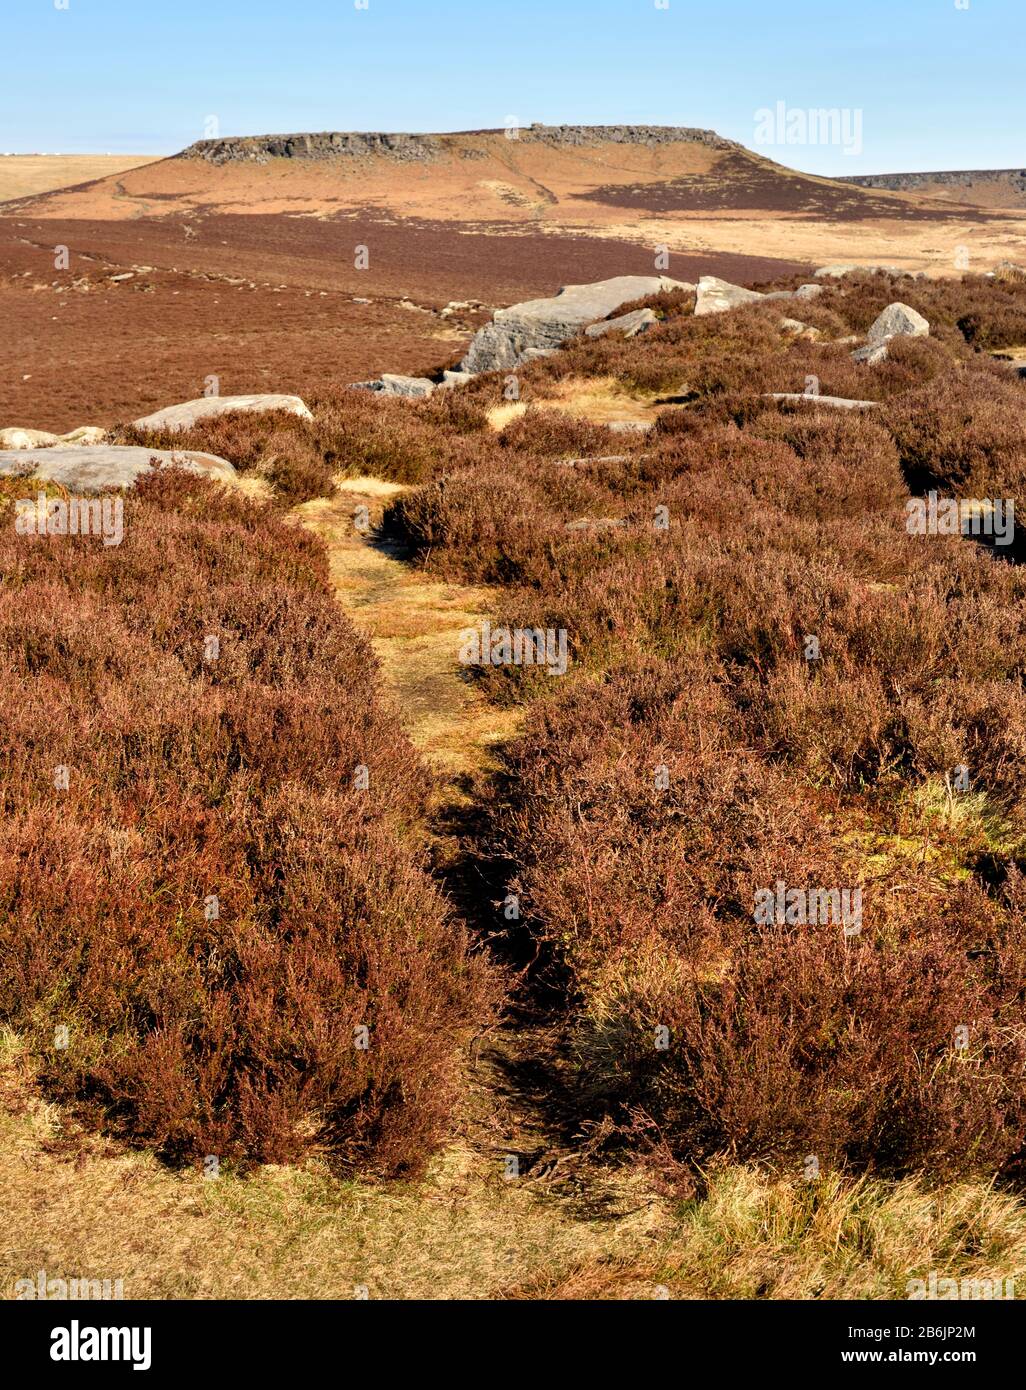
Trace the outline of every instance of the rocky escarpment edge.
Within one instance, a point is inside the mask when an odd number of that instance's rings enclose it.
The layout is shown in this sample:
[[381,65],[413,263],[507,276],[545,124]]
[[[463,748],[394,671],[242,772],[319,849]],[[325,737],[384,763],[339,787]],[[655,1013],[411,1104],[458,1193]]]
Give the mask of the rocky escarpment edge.
[[216,165],[240,162],[264,163],[276,158],[318,160],[383,157],[399,162],[427,162],[441,157],[449,151],[451,141],[461,141],[457,152],[469,158],[475,152],[464,143],[475,136],[505,135],[524,143],[539,143],[551,146],[583,147],[614,143],[650,146],[675,143],[693,143],[719,149],[734,148],[734,144],[711,130],[690,127],[601,125],[597,126],[535,124],[522,128],[431,134],[370,132],[330,132],[226,137],[196,141],[178,157],[203,160]]

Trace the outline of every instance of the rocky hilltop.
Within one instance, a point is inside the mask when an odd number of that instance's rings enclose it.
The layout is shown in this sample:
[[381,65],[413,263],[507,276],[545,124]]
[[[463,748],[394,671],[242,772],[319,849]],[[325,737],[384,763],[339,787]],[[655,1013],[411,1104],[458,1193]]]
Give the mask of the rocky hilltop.
[[856,186],[869,192],[878,191],[916,196],[926,199],[993,209],[1018,209],[1026,206],[1026,168],[905,172],[887,174],[846,176],[835,181]]
[[[310,160],[383,157],[400,162],[427,162],[454,152],[464,158],[475,158],[474,138],[506,137],[506,130],[500,129],[434,134],[367,132],[331,132],[229,137],[197,141],[182,152],[181,158],[198,159],[217,165],[242,162],[265,163],[276,158]],[[719,150],[735,149],[734,143],[707,129],[684,127],[605,125],[596,126],[535,124],[519,130],[515,138],[520,142],[559,147],[580,148],[610,143],[649,146],[682,143],[696,144]]]
[[875,188],[896,191],[915,191],[935,186],[948,187],[967,187],[982,181],[1006,181],[1022,193],[1026,193],[1026,170],[1018,169],[996,170],[930,171],[870,175],[838,176],[834,181],[853,184],[866,188]]

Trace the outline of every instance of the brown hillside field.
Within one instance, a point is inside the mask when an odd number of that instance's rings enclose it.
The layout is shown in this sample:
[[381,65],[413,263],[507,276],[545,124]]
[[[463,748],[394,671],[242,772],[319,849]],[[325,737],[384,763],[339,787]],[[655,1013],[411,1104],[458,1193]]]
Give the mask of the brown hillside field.
[[580,147],[548,144],[525,131],[518,140],[499,132],[467,132],[439,137],[436,157],[404,163],[380,155],[321,159],[271,157],[265,162],[208,163],[205,159],[180,155],[91,185],[15,205],[17,209],[48,218],[120,220],[200,212],[333,218],[367,207],[397,219],[465,223],[486,234],[493,224],[533,224],[548,231],[668,246],[673,251],[713,250],[824,262],[871,260],[942,272],[952,267],[956,246],[969,245],[974,269],[983,270],[1014,253],[1026,227],[1021,206],[984,208],[942,196],[934,188],[908,193],[863,188],[791,170],[739,145],[712,146],[685,140],[652,145],[597,142]]
[[[877,261],[950,274],[958,254],[978,272],[1019,254],[1026,226],[1022,210],[956,206],[929,193],[870,190],[792,171],[738,145],[680,140],[645,145],[595,141],[580,146],[547,143],[527,131],[516,141],[494,131],[437,137],[436,157],[403,161],[383,155],[213,163],[190,152],[111,173],[69,164],[39,177],[104,176],[33,196],[23,184],[0,190],[0,313],[8,330],[0,354],[0,424],[62,431],[85,423],[107,425],[203,392],[208,376],[218,375],[222,393],[324,391],[386,371],[419,372],[453,363],[492,308],[555,292],[561,284],[653,271],[657,246],[670,251],[666,274],[690,282],[707,273],[748,285],[827,262]],[[469,299],[486,307],[440,317],[447,303]],[[68,247],[69,269],[55,269],[56,250]],[[369,265],[355,269],[359,246],[367,247]]]
[[[326,220],[298,216],[203,213],[118,221],[0,218],[0,315],[9,330],[0,347],[0,424],[62,431],[88,422],[108,426],[203,392],[207,375],[217,374],[222,394],[276,391],[315,394],[387,371],[417,372],[455,362],[490,311],[466,311],[444,318],[439,313],[451,300],[478,300],[493,307],[557,291],[559,286],[627,273],[653,274],[653,251],[632,241],[550,233],[509,222],[483,230],[462,222],[388,222],[379,212],[355,211],[349,217]],[[669,273],[687,281],[707,272],[745,283],[801,268],[796,260],[703,253],[671,256]],[[69,247],[70,269],[54,270],[54,248]],[[369,268],[354,268],[356,246],[369,247]]]

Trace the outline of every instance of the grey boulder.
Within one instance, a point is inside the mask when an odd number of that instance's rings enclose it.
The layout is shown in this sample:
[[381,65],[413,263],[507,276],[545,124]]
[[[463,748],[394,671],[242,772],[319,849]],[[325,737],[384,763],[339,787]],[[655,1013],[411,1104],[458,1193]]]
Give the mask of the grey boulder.
[[702,276],[698,282],[695,315],[699,316],[724,312],[744,304],[764,299],[765,295],[730,283],[713,276]]
[[37,449],[51,446],[59,442],[59,436],[50,432],[17,427],[11,427],[0,430],[0,449],[5,451]]
[[45,431],[14,427],[0,429],[0,450],[22,450],[42,448],[60,444],[77,445],[92,445],[104,442],[107,432],[99,426],[82,426],[61,435],[55,434]]
[[929,322],[913,308],[901,302],[895,302],[883,310],[870,328],[867,335],[869,344],[880,344],[896,336],[928,336],[930,331]]
[[436,384],[428,378],[419,378],[406,376],[399,374],[383,374],[379,379],[349,384],[351,389],[360,389],[383,395],[413,399],[425,398],[431,395],[436,388]]
[[170,406],[133,421],[135,428],[152,431],[188,429],[201,420],[234,411],[257,412],[283,410],[305,419],[312,419],[312,414],[300,397],[294,395],[272,394],[204,397]]
[[419,378],[398,374],[383,374],[381,378],[386,394],[409,398],[421,398],[431,395],[435,388],[434,382],[427,378]]
[[779,326],[781,330],[790,336],[803,338],[812,341],[818,340],[821,336],[819,330],[799,320],[786,317],[780,320]]
[[850,355],[853,362],[869,365],[876,365],[886,360],[888,355],[888,341],[880,343],[869,343],[853,351]]
[[806,300],[816,298],[824,292],[824,286],[816,284],[805,284],[792,291],[774,291],[766,293],[762,296],[767,300],[779,300],[802,299]]
[[140,475],[149,473],[152,467],[178,467],[190,472],[230,480],[238,477],[231,463],[214,455],[190,450],[157,450],[139,446],[56,446],[43,448],[0,451],[0,476],[31,478],[55,482],[78,494],[99,492],[106,489],[131,487]]

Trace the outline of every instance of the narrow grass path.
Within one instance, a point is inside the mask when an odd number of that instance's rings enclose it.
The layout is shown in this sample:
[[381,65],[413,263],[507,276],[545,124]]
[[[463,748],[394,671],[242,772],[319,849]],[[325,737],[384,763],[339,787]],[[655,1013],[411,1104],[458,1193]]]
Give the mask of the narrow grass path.
[[462,631],[480,624],[494,606],[496,593],[486,588],[445,583],[425,577],[404,562],[398,549],[374,538],[386,502],[405,489],[400,485],[366,477],[341,480],[336,497],[315,499],[296,508],[293,514],[326,543],[335,593],[348,618],[368,637],[382,663],[384,682],[406,722],[410,738],[437,776],[440,800],[465,800],[467,784],[477,775],[494,767],[494,748],[515,733],[520,719],[517,710],[502,710],[486,701],[461,672],[457,658]]

